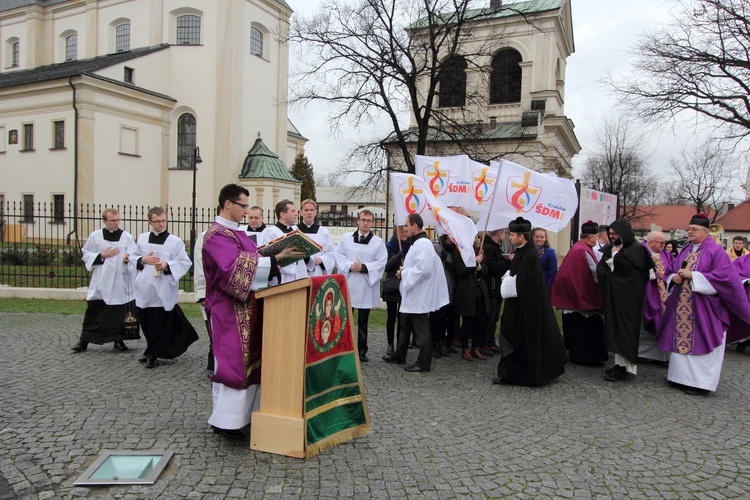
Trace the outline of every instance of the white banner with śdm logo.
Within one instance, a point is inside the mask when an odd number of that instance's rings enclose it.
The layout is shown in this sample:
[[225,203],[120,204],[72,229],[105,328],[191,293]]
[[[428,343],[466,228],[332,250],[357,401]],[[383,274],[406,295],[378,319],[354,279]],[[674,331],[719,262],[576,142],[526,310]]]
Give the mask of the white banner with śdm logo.
[[390,177],[396,221],[400,224],[404,224],[407,216],[414,213],[420,214],[425,224],[438,226],[453,239],[459,250],[465,264],[470,267],[476,265],[473,243],[478,230],[471,219],[452,210],[442,200],[438,201],[432,192],[428,184],[421,178],[411,174],[399,174],[393,173]]
[[422,178],[427,183],[430,192],[437,202],[445,206],[459,206],[468,211],[473,211],[481,213],[487,211],[493,194],[498,172],[497,165],[489,166],[475,161],[464,155],[445,157],[432,157],[416,155],[415,160],[415,171],[417,176]]

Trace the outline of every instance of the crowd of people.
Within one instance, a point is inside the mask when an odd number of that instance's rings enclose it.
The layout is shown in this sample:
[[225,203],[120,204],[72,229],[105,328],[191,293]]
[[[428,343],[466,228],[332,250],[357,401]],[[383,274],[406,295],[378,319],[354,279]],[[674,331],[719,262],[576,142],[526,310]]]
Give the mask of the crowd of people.
[[[590,220],[581,225],[580,237],[559,265],[556,252],[549,245],[547,232],[519,216],[505,228],[479,233],[474,242],[475,265],[467,265],[453,240],[445,233],[431,241],[418,214],[410,214],[386,243],[371,230],[376,218],[368,209],[359,211],[356,230],[343,236],[335,246],[328,230],[316,222],[317,202],[303,200],[299,213],[291,200],[283,200],[275,206],[276,224],[264,224],[262,208],[248,205],[248,190],[232,183],[220,191],[218,217],[208,230],[198,236],[195,247],[195,292],[211,339],[207,368],[213,372],[213,410],[208,422],[219,435],[239,438],[259,405],[260,347],[254,290],[311,276],[339,273],[345,275],[352,307],[357,314],[357,349],[360,363],[369,362],[368,314],[384,300],[387,309],[385,362],[404,366],[407,372],[430,372],[433,359],[456,354],[466,361],[499,359],[493,383],[541,386],[563,375],[568,361],[585,366],[603,366],[614,353],[614,364],[604,369],[604,379],[615,383],[630,379],[644,361],[668,364],[667,380],[690,394],[705,394],[718,388],[725,345],[750,338],[750,256],[741,237],[727,252],[709,236],[709,221],[701,214],[690,219],[687,244],[683,249],[656,230],[639,243],[627,219],[603,227]],[[124,340],[138,337],[127,316],[135,314],[148,344],[140,360],[152,369],[159,359],[174,359],[199,337],[177,304],[178,281],[192,267],[182,240],[168,233],[166,212],[157,206],[147,213],[151,230],[135,238],[119,228],[119,212],[108,208],[102,215],[104,228],[91,234],[83,249],[83,261],[92,274],[81,337],[72,351],[84,352],[89,344],[114,343],[115,349],[127,350]],[[322,251],[306,257],[294,247],[274,256],[262,257],[257,247],[297,229],[318,243]],[[407,365],[410,345],[419,348],[416,359]],[[562,313],[561,333],[553,306]],[[295,263],[279,267],[279,260],[296,259]],[[502,251],[507,236],[510,252]]]

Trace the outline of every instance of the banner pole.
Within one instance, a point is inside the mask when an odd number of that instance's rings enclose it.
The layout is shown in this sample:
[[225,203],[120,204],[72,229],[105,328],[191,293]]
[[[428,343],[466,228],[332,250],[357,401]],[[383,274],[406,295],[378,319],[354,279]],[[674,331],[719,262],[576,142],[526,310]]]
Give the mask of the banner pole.
[[499,183],[500,177],[500,173],[502,166],[502,159],[498,166],[498,170],[495,185],[492,196],[489,209],[488,208],[487,217],[482,234],[480,245],[480,248],[483,248],[484,244],[484,240],[486,235],[489,222],[494,204],[496,191]]

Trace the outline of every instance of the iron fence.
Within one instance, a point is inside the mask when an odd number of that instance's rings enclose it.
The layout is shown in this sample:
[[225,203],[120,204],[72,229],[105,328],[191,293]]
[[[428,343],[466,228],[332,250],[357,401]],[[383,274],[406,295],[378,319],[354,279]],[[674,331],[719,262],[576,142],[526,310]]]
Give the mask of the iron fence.
[[[147,221],[149,207],[89,204],[82,204],[75,210],[71,204],[64,205],[54,203],[30,203],[25,200],[20,202],[8,202],[0,205],[0,286],[73,289],[88,286],[90,274],[85,268],[81,259],[81,249],[90,233],[103,227],[101,216],[103,209],[114,208],[120,212],[120,227],[134,236],[150,230]],[[191,230],[193,221],[190,208],[164,206],[168,219],[168,231],[184,241],[188,252],[192,256]],[[320,225],[341,228],[356,227],[356,214],[338,213],[321,213],[318,218]],[[205,231],[215,218],[215,208],[197,208],[195,215],[195,235]],[[392,232],[381,218],[374,225],[373,230],[387,241]],[[189,292],[193,290],[192,273],[188,273],[180,279],[180,289]],[[270,209],[265,215],[265,222],[276,220]]]

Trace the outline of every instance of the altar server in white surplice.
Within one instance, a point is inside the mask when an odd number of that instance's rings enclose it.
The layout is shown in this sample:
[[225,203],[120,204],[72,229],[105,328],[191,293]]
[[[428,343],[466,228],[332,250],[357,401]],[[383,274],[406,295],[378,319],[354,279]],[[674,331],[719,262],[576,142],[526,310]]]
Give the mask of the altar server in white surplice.
[[135,282],[135,296],[139,322],[147,341],[147,349],[138,361],[146,363],[146,368],[153,368],[158,358],[173,359],[186,352],[189,345],[198,339],[197,333],[185,316],[178,304],[179,280],[190,268],[192,263],[185,250],[185,242],[167,231],[167,218],[165,210],[161,207],[153,207],[147,212],[151,231],[139,235],[131,260],[135,259],[138,272]]
[[[275,206],[275,212],[277,219],[277,223],[271,226],[267,226],[262,235],[263,244],[267,244],[271,241],[297,229],[295,225],[298,217],[298,212],[295,207],[293,202],[289,200],[282,200]],[[308,277],[306,262],[309,259],[304,259],[280,268],[281,278],[280,283],[285,283]],[[270,285],[278,284],[272,279]]]
[[335,264],[333,253],[334,246],[328,229],[314,222],[318,211],[316,202],[311,199],[306,199],[301,204],[300,212],[302,219],[302,223],[298,225],[298,229],[324,248],[322,251],[312,256],[306,261],[307,271],[309,276],[322,276],[332,274]]
[[380,281],[384,271],[387,260],[387,251],[383,240],[369,230],[374,222],[374,214],[368,210],[361,210],[358,216],[358,231],[344,235],[334,251],[338,272],[346,276],[352,308],[357,309],[358,313],[358,347],[360,360],[364,362],[368,361],[367,352],[368,321],[370,309],[379,305],[380,301]]

